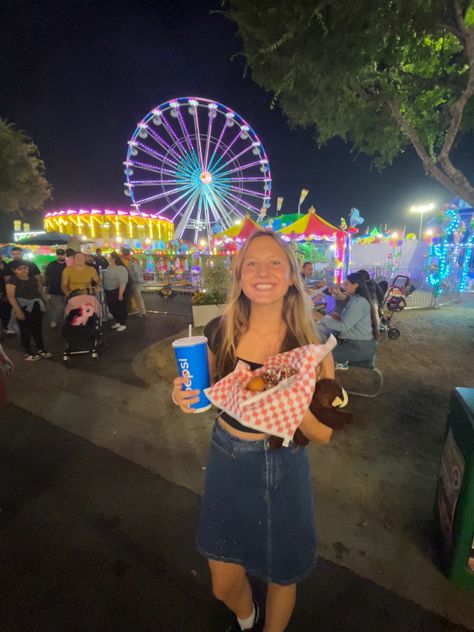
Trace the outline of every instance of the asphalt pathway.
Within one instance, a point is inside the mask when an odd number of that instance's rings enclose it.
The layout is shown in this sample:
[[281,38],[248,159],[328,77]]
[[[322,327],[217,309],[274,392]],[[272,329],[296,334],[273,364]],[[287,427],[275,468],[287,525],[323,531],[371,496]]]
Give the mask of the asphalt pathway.
[[[192,311],[190,297],[185,295],[177,295],[169,301],[165,302],[156,293],[146,292],[144,298],[147,310],[147,318],[141,318],[137,315],[129,316],[126,331],[118,333],[111,329],[111,325],[114,321],[104,321],[102,344],[99,350],[100,357],[98,361],[87,355],[80,355],[72,356],[71,365],[89,372],[130,384],[134,386],[148,386],[131,371],[132,362],[137,354],[157,341],[172,335],[187,328],[192,321]],[[49,315],[46,314],[44,328],[45,346],[53,355],[52,362],[62,363],[62,356],[65,345],[65,341],[62,335],[62,326],[52,330],[49,327]],[[21,349],[19,338],[15,336],[8,336],[5,341],[5,348]]]
[[[199,507],[199,497],[190,491],[170,483],[131,462],[10,405],[2,414],[0,431],[0,632],[218,632],[224,630],[229,619],[226,609],[210,596],[206,564],[194,550],[194,533]],[[330,562],[322,560],[311,577],[301,585],[297,607],[288,632],[461,632],[465,630]]]

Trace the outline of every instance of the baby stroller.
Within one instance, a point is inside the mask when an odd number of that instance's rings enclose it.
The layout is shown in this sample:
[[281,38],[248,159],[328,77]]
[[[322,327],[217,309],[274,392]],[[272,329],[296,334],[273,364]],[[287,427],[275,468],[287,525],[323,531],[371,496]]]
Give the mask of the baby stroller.
[[394,314],[403,310],[407,304],[405,298],[414,291],[414,287],[411,283],[409,277],[402,275],[397,275],[390,286],[387,285],[385,296],[382,304],[379,309],[380,322],[379,323],[379,330],[382,335],[386,334],[390,339],[395,340],[399,338],[401,333],[399,329],[390,324]]
[[90,354],[91,358],[99,360],[98,347],[101,341],[102,333],[102,321],[101,317],[102,307],[100,302],[94,294],[78,295],[71,295],[67,303],[65,313],[65,319],[63,329],[63,334],[66,340],[66,346],[63,353],[63,361],[69,368],[72,355],[81,354]]

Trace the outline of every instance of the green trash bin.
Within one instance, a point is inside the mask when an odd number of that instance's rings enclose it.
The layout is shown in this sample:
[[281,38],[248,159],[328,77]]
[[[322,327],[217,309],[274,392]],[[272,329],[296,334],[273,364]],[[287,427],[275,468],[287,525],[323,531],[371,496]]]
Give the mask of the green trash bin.
[[442,565],[447,577],[454,583],[465,588],[474,589],[474,389],[464,388],[457,388],[452,392],[447,422],[447,431],[442,456],[436,496],[435,510],[439,531],[442,537]]

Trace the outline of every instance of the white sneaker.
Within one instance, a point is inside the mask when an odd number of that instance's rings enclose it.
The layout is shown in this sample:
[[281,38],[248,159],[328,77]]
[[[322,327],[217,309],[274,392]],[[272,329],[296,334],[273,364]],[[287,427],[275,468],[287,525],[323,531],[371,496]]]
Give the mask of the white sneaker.
[[121,332],[125,330],[126,330],[126,326],[124,325],[119,325],[116,329],[117,332]]
[[6,334],[9,335],[16,335],[16,331],[12,329],[8,328],[5,331]]
[[112,328],[110,329],[114,329],[116,330],[120,327],[120,323],[116,323],[110,327]]
[[56,328],[57,324],[55,321],[51,321],[50,326],[51,330],[52,329]]
[[37,354],[26,354],[24,357],[25,361],[32,362],[33,362],[37,361],[41,359],[41,355]]

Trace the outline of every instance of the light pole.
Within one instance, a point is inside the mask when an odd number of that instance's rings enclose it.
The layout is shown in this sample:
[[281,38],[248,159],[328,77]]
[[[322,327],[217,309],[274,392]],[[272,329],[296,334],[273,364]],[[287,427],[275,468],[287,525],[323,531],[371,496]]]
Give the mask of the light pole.
[[422,231],[423,217],[424,213],[432,211],[435,209],[435,205],[432,203],[429,204],[422,205],[416,206],[412,206],[409,210],[413,213],[418,213],[420,214],[420,218],[419,235],[418,237],[421,242],[422,235]]

